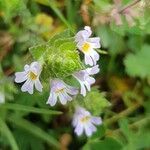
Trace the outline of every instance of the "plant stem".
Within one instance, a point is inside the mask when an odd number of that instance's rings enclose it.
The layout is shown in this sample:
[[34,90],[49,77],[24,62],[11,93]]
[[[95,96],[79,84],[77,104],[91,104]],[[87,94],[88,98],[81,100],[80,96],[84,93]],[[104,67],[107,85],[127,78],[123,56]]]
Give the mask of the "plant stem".
[[123,111],[117,115],[116,115],[113,117],[105,120],[104,123],[106,126],[107,126],[117,121],[121,118],[125,116],[127,116],[133,112],[142,105],[138,103],[137,103],[132,106]]
[[[145,118],[144,118],[129,125],[129,128],[132,129],[137,128],[148,123],[149,121],[150,123],[150,117],[149,116]],[[110,130],[106,132],[106,136],[109,135],[107,136],[111,136],[121,133],[121,130],[119,129],[115,129],[117,130],[111,131]]]
[[122,13],[127,9],[135,5],[142,0],[134,0],[133,2],[127,5],[120,10],[119,11],[118,13]]

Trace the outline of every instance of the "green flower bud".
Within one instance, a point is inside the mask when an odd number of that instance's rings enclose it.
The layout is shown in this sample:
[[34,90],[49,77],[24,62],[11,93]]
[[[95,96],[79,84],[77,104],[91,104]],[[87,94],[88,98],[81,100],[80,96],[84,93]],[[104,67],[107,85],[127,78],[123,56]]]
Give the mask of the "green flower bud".
[[76,71],[83,69],[83,66],[79,56],[79,54],[76,48],[76,44],[73,37],[71,37],[71,34],[68,30],[56,35],[50,39],[47,43],[41,45],[35,46],[30,48],[30,51],[34,59],[35,59],[41,62],[43,66],[43,70],[42,75],[44,79],[53,78],[64,78],[72,74]]

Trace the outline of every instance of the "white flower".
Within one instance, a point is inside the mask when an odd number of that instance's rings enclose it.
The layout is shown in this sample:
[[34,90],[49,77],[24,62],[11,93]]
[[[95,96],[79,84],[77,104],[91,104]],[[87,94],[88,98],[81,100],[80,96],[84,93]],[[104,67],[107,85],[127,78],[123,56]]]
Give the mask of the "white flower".
[[38,91],[42,92],[42,89],[43,87],[39,79],[39,77],[41,73],[41,67],[39,63],[37,62],[32,62],[31,65],[26,65],[24,66],[24,70],[23,72],[19,72],[15,73],[16,79],[15,77],[15,82],[20,83],[25,81],[25,82],[21,88],[22,91],[25,92],[30,92],[28,93],[33,94],[34,84],[35,86],[35,87]]
[[85,130],[85,134],[88,136],[91,136],[93,132],[97,131],[96,130],[96,129],[95,125],[99,125],[102,124],[102,121],[100,117],[96,117],[91,115],[90,112],[89,112],[83,108],[81,107],[77,107],[76,110],[75,115],[74,113],[72,124],[75,129],[76,130],[74,130],[77,135],[80,136]]
[[62,105],[63,103],[63,105],[67,103],[67,101],[71,101],[72,99],[73,98],[69,95],[74,95],[78,94],[78,90],[75,88],[68,85],[61,80],[59,79],[55,79],[51,81],[51,86],[50,95],[48,99],[47,104],[51,104],[49,105],[54,106],[56,103],[58,98],[60,101]]
[[0,104],[5,103],[5,96],[3,92],[0,92]]
[[97,74],[99,71],[99,66],[97,65],[95,66],[91,67],[93,68],[88,68],[84,70],[78,71],[80,72],[76,72],[72,75],[79,81],[81,88],[81,89],[80,93],[84,96],[86,96],[86,87],[89,92],[91,88],[91,86],[94,82],[95,84],[95,79],[89,75],[92,75]]
[[75,39],[76,43],[77,41],[77,45],[78,49],[84,53],[85,64],[87,65],[89,64],[91,66],[96,65],[96,64],[99,59],[99,54],[93,49],[100,48],[100,38],[98,37],[88,38],[91,36],[92,32],[90,27],[89,26],[85,26],[84,28],[85,29],[80,31],[76,34]]

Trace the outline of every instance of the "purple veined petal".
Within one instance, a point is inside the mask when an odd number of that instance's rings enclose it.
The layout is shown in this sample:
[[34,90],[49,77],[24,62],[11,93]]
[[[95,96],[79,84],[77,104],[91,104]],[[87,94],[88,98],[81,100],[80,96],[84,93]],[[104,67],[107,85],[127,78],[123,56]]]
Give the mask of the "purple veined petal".
[[67,86],[67,90],[66,88],[67,93],[69,93],[71,95],[77,95],[78,93],[79,92],[77,88],[72,87],[68,85]]
[[39,63],[37,62],[32,62],[30,66],[30,72],[31,70],[34,74],[39,75],[41,71],[41,67]]
[[82,71],[76,72],[72,75],[79,81],[83,82],[85,77],[86,72],[84,70],[80,70]]
[[91,123],[89,123],[89,128],[93,131],[91,132],[95,132],[97,130],[95,126]]
[[86,80],[85,85],[88,91],[92,90],[91,89],[91,86],[90,85]]
[[99,117],[93,117],[92,116],[91,121],[93,124],[98,125],[102,124],[102,119]]
[[88,76],[86,79],[86,80],[90,85],[94,84],[96,80],[92,77]]
[[91,136],[93,131],[92,130],[89,125],[90,124],[86,124],[84,127],[85,131],[85,133],[89,138]]
[[42,92],[42,89],[43,87],[39,79],[38,78],[35,82],[35,88],[40,92]]
[[89,54],[85,54],[84,56],[85,64],[88,65],[93,66],[93,64],[94,66],[93,61],[90,55]]
[[24,70],[23,72],[19,72],[15,73],[15,82],[18,83],[25,82],[23,81],[27,80],[27,74]]
[[78,136],[82,135],[82,134],[84,130],[83,126],[79,123],[78,123],[74,131],[75,131],[75,132]]
[[45,103],[47,104],[51,104],[49,105],[54,106],[56,104],[57,100],[57,95],[53,92],[51,90],[50,95],[47,102]]
[[78,115],[76,114],[74,114],[72,122],[72,126],[75,127],[77,126],[79,119],[78,120]]
[[60,103],[64,105],[67,103],[67,99],[65,99],[64,95],[61,93],[58,94],[58,95]]
[[92,33],[91,28],[92,27],[86,26],[84,28],[88,33],[88,37],[90,37]]
[[[99,60],[100,56],[95,50],[92,50],[91,54],[94,60],[97,61]],[[95,63],[95,65],[96,65],[96,64]]]
[[87,68],[86,71],[87,71],[89,75],[93,75],[98,73],[100,71],[99,66],[100,65],[96,65],[90,68]]
[[28,72],[30,68],[30,66],[26,64],[24,67],[25,72]]
[[99,37],[95,37],[93,38],[89,38],[88,41],[89,42],[91,43],[93,48],[100,48],[100,38]]
[[82,94],[85,98],[86,94],[86,89],[83,83],[80,82],[81,87],[80,94]]
[[78,44],[78,42],[82,43],[86,41],[90,36],[92,34],[91,30],[87,28],[86,30],[82,30],[78,32],[75,36],[75,42],[77,42]]
[[99,71],[99,66],[97,65],[90,68],[87,68],[86,70],[89,75],[93,75],[98,73]]
[[72,99],[71,95],[70,97],[66,92],[63,92],[62,94],[67,101],[71,101]]
[[28,92],[29,94],[33,94],[34,83],[30,80],[28,78],[27,80],[23,85],[21,88],[22,92]]

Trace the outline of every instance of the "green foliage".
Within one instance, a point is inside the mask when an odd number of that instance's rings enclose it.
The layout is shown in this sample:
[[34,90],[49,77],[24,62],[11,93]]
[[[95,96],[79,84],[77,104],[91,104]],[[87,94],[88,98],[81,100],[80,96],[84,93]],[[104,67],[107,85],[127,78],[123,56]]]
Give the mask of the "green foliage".
[[59,34],[58,34],[53,37],[46,43],[42,45],[36,46],[30,48],[30,51],[34,59],[41,61],[43,65],[43,77],[46,79],[50,77],[53,78],[64,78],[70,75],[76,71],[81,70],[82,68],[82,63],[81,63],[79,55],[76,49],[76,43],[74,42],[74,38],[71,37],[71,33],[67,30],[63,32]]
[[[119,0],[115,1],[109,0],[93,0],[92,2],[87,0],[66,0],[62,1],[50,0],[0,0],[0,93],[4,98],[6,104],[0,104],[0,149],[4,150],[8,149],[17,150],[36,150],[59,149],[108,150],[126,150],[149,149],[150,145],[150,130],[149,126],[150,102],[150,63],[149,59],[150,55],[150,43],[149,39],[150,29],[150,5],[149,0],[142,0],[135,5],[129,6],[134,1],[128,0],[122,0],[120,6]],[[78,30],[83,29],[84,25],[90,25],[93,32],[93,36],[97,36],[101,38],[101,42],[102,50],[108,51],[107,55],[102,55],[98,63],[100,66],[101,72],[97,76],[96,87],[92,87],[91,92],[88,92],[86,97],[79,95],[74,97],[73,101],[64,106],[58,104],[54,107],[50,107],[46,102],[49,95],[49,78],[61,78],[68,84],[72,86],[79,87],[79,83],[70,76],[73,72],[85,68],[80,59],[84,55],[79,56],[74,39],[75,34],[74,29]],[[40,62],[43,67],[42,76],[44,89],[43,93],[34,92],[33,95],[21,92],[19,84],[14,84],[14,73],[22,70],[25,64],[29,64],[33,59]],[[101,126],[96,126],[97,130],[92,136],[87,138],[84,136],[79,137],[75,136],[71,124],[72,117],[75,105],[79,105],[85,107],[93,115],[101,117],[103,122]],[[119,11],[125,8],[125,12],[121,12],[122,25],[117,25],[112,15],[112,11],[117,8]],[[127,20],[124,13],[128,13],[130,17],[134,16],[131,20]],[[44,16],[48,17],[41,17],[39,23],[36,16]],[[70,30],[65,30],[66,26]],[[71,108],[72,112],[68,112]]]
[[110,102],[106,99],[103,93],[100,93],[98,89],[96,88],[92,88],[92,89],[83,100],[83,106],[89,110],[91,112],[93,113],[91,114],[98,115],[104,112],[105,108],[108,108],[110,106]]
[[13,150],[19,150],[18,146],[10,130],[7,126],[5,122],[0,118],[0,130],[2,133],[3,135],[4,133],[5,138],[6,136],[9,141],[12,149]]
[[141,49],[141,50],[134,54],[128,54],[125,59],[124,63],[125,63],[127,73],[132,76],[135,77],[137,77],[146,78],[150,76],[150,70],[149,72],[150,64],[150,46],[148,45],[144,45]]
[[[123,134],[124,135],[127,142],[127,144],[125,141],[123,150],[127,150],[138,149],[146,148],[150,147],[150,140],[149,133],[145,131],[148,129],[144,128],[140,128],[138,132],[137,133],[133,133],[135,132],[131,130],[130,131],[128,121],[126,119],[122,119],[121,121],[120,119],[119,125],[120,123],[120,128]],[[150,118],[146,118],[144,121],[146,120],[148,123],[149,119]],[[141,134],[144,132],[146,134]]]
[[84,150],[92,150],[90,149],[95,150],[103,149],[108,150],[114,149],[117,150],[121,150],[122,148],[122,147],[121,143],[116,140],[112,138],[107,138],[103,140],[99,140],[89,141],[89,143],[87,143],[83,149]]

